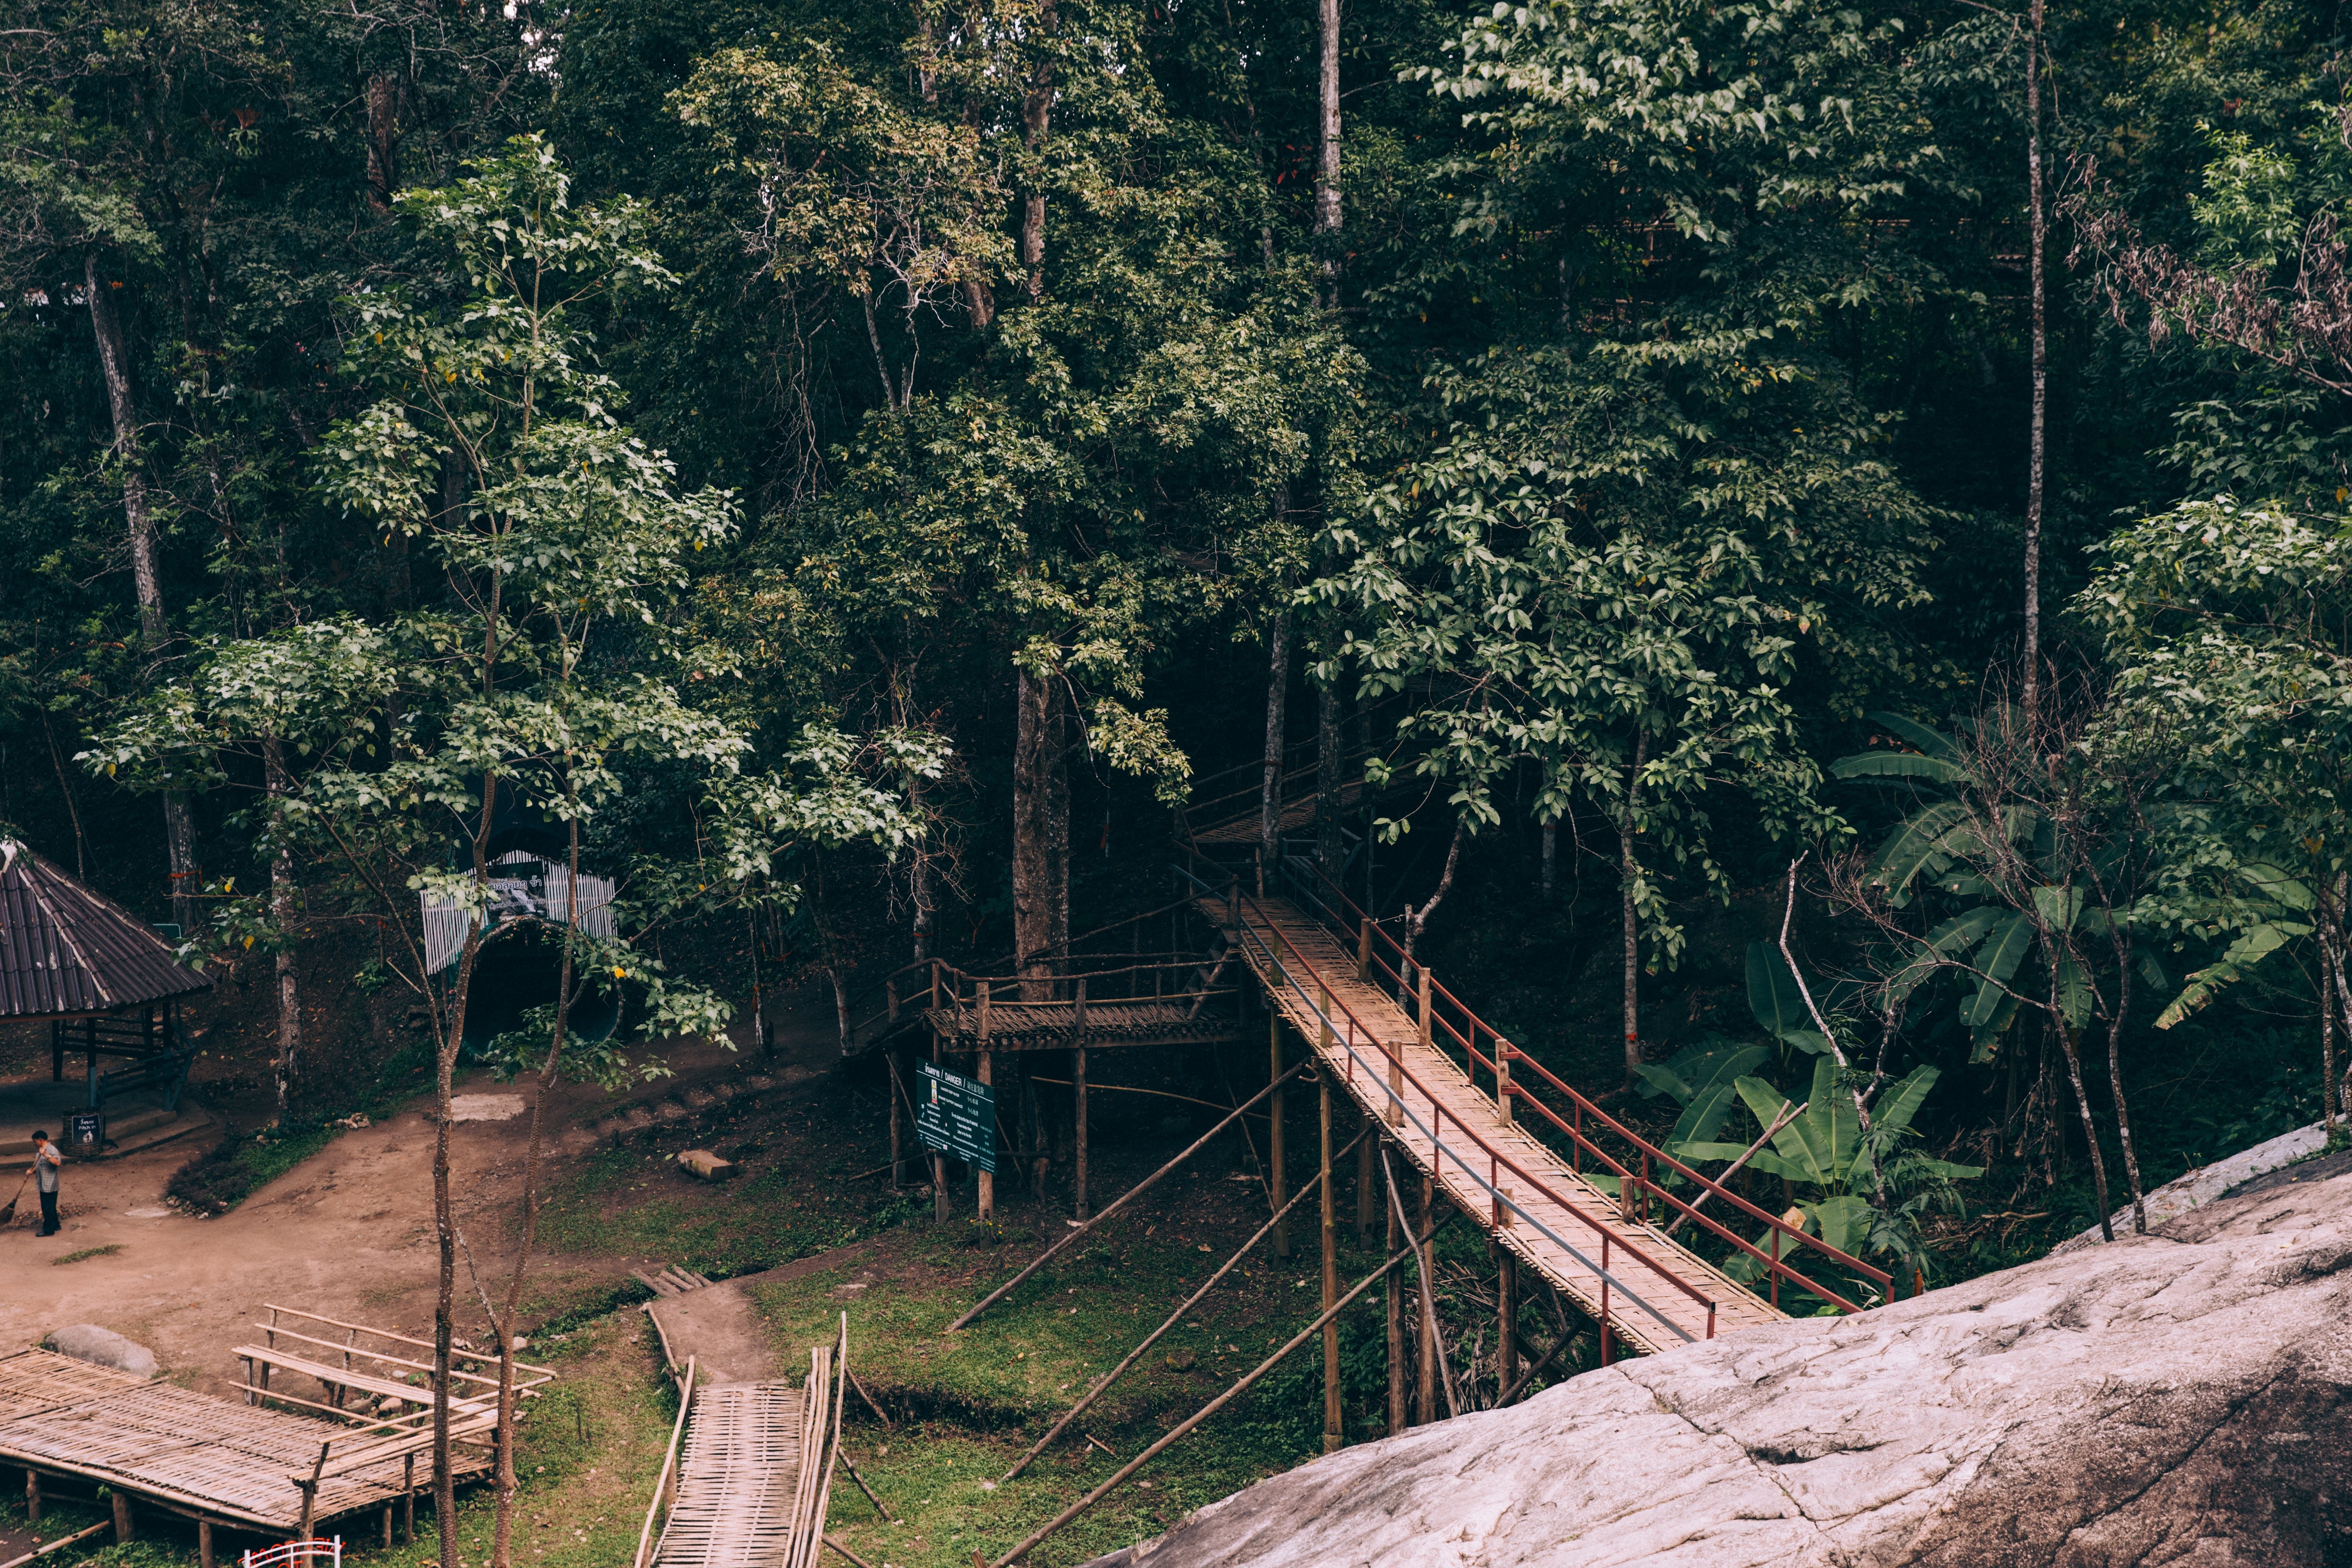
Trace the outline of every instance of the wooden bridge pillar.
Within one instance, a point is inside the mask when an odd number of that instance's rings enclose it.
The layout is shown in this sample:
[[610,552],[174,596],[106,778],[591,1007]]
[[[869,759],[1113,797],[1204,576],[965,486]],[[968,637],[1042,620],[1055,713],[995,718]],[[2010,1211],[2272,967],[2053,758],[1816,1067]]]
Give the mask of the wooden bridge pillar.
[[1498,1390],[1508,1391],[1517,1380],[1519,1361],[1517,1329],[1518,1300],[1517,1257],[1506,1248],[1498,1248],[1497,1289],[1498,1316],[1496,1343]]
[[1437,1386],[1437,1352],[1434,1317],[1433,1249],[1430,1247],[1434,1203],[1433,1184],[1425,1176],[1421,1184],[1416,1244],[1422,1258],[1419,1271],[1420,1308],[1418,1318],[1419,1338],[1415,1397],[1418,1424],[1428,1424],[1439,1418]]
[[[1273,1211],[1280,1214],[1287,1200],[1285,1148],[1285,1089],[1276,1086],[1270,1096],[1269,1196]],[[1279,1084],[1283,1071],[1282,1020],[1279,1009],[1268,1006],[1270,1068],[1270,1081]],[[1291,1256],[1287,1220],[1277,1220],[1273,1237],[1275,1256],[1285,1259]]]
[[[977,1170],[977,1217],[982,1224],[992,1223],[993,1218],[993,1173],[982,1167]],[[982,1086],[993,1087],[992,1052],[983,1048],[978,1054],[978,1080]],[[986,1017],[986,982],[982,982],[983,1030]],[[992,1122],[983,1134],[992,1141],[997,1137],[996,1130]]]
[[1376,1141],[1371,1131],[1375,1123],[1367,1116],[1364,1133],[1359,1140],[1356,1180],[1357,1198],[1356,1227],[1360,1245],[1369,1246],[1372,1233],[1375,1206],[1378,1197],[1374,1167],[1374,1147]]
[[[1402,1269],[1391,1269],[1386,1277],[1385,1289],[1388,1386],[1387,1434],[1391,1436],[1402,1432],[1410,1424],[1406,1375],[1407,1354]],[[1386,1215],[1386,1256],[1393,1257],[1401,1248],[1404,1239],[1395,1205],[1383,1205]]]
[[1088,1156],[1089,1125],[1087,1092],[1087,1051],[1082,1047],[1074,1050],[1072,1068],[1076,1216],[1082,1224],[1090,1217],[1088,1193]]
[[[1328,1067],[1318,1075],[1318,1119],[1320,1141],[1321,1310],[1328,1315],[1339,1299],[1337,1257],[1337,1226],[1332,1154],[1332,1097]],[[1335,1451],[1344,1445],[1340,1388],[1339,1328],[1336,1316],[1323,1326],[1323,1445],[1325,1453]]]

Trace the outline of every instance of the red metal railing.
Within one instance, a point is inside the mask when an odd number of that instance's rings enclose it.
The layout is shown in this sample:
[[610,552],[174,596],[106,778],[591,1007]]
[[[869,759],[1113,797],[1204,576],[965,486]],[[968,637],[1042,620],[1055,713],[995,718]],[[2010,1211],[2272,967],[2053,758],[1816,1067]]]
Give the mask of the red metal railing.
[[[1580,1209],[1545,1178],[1489,1142],[1477,1129],[1453,1114],[1454,1127],[1486,1156],[1487,1174],[1483,1176],[1458,1147],[1449,1146],[1444,1135],[1449,1112],[1434,1092],[1329,988],[1328,979],[1235,883],[1223,891],[1236,915],[1245,903],[1287,955],[1286,961],[1252,925],[1235,921],[1242,940],[1257,944],[1274,969],[1349,1057],[1349,1080],[1365,1047],[1381,1049],[1391,1080],[1381,1087],[1402,1116],[1432,1140],[1433,1175],[1441,1159],[1451,1159],[1471,1182],[1487,1191],[1500,1229],[1505,1206],[1592,1270],[1601,1282],[1601,1314],[1604,1324],[1603,1351],[1608,1350],[1608,1313],[1612,1286],[1675,1336],[1686,1341],[1696,1338],[1616,1278],[1610,1267],[1611,1252],[1620,1249],[1706,1311],[1706,1337],[1712,1339],[1717,1324],[1717,1303],[1706,1293],[1641,1248],[1612,1234],[1602,1222]],[[1498,1177],[1507,1169],[1600,1238],[1601,1258],[1597,1263],[1502,1189]],[[1409,1083],[1429,1105],[1428,1121],[1414,1115],[1402,1089]],[[1196,884],[1214,898],[1218,890],[1194,878]]]
[[[1368,984],[1377,975],[1414,1003],[1427,986],[1426,1006],[1409,1006],[1432,1047],[1444,1054],[1447,1039],[1464,1054],[1465,1075],[1475,1088],[1480,1068],[1494,1085],[1498,1107],[1527,1106],[1570,1140],[1570,1168],[1580,1171],[1588,1152],[1619,1180],[1622,1205],[1646,1215],[1650,1197],[1765,1267],[1775,1307],[1782,1279],[1850,1313],[1864,1309],[1784,1262],[1783,1248],[1808,1250],[1877,1286],[1883,1299],[1893,1300],[1893,1276],[1784,1221],[1671,1156],[1635,1133],[1512,1044],[1440,984],[1325,876],[1292,862],[1280,868],[1279,877],[1310,915],[1357,936],[1359,974]],[[1710,1197],[1764,1225],[1771,1247],[1769,1253],[1696,1206]],[[1567,1101],[1570,1114],[1564,1117],[1517,1078],[1513,1068],[1522,1064]],[[1627,1149],[1625,1159],[1613,1154],[1584,1130],[1588,1117]],[[1700,1189],[1698,1199],[1685,1199],[1664,1184],[1660,1169]],[[1622,1194],[1630,1186],[1634,1205],[1624,1205]],[[1481,1037],[1490,1043],[1491,1055],[1478,1050]],[[1420,984],[1408,983],[1408,969]]]

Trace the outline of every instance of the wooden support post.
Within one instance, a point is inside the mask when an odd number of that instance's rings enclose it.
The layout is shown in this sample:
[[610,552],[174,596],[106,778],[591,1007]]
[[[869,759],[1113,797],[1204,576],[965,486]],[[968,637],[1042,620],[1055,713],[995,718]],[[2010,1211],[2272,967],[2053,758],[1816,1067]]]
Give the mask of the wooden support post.
[[891,1184],[894,1191],[903,1185],[904,1169],[903,1144],[903,1100],[898,1066],[898,1053],[894,1046],[886,1046],[885,1056],[888,1082],[886,1091],[888,1100],[888,1133]]
[[[977,1217],[983,1226],[993,1222],[993,1173],[983,1167],[977,1171]],[[992,1052],[983,1048],[978,1055],[978,1079],[984,1086],[993,1087]],[[985,982],[982,982],[982,1041],[986,1041],[985,1022],[987,1013],[987,989]],[[986,1137],[992,1141],[998,1136],[992,1118],[990,1124],[983,1131]]]
[[1419,1295],[1416,1402],[1416,1419],[1419,1424],[1429,1424],[1439,1418],[1437,1386],[1437,1344],[1434,1320],[1433,1279],[1428,1239],[1433,1235],[1433,1184],[1425,1176],[1421,1184],[1419,1214],[1415,1222],[1421,1262],[1418,1276]]
[[[1407,1345],[1402,1272],[1391,1270],[1386,1279],[1388,1392],[1387,1435],[1392,1436],[1404,1431],[1410,1423],[1407,1386]],[[1394,1205],[1382,1205],[1387,1215],[1386,1251],[1389,1256],[1397,1255],[1404,1245],[1403,1233]]]
[[28,1522],[37,1523],[40,1521],[42,1501],[39,1473],[28,1466],[26,1472],[26,1507]]
[[[197,1525],[199,1568],[215,1568],[215,1549],[212,1521],[199,1518]],[[387,1523],[386,1546],[390,1546],[389,1527],[389,1509],[386,1512]]]
[[[1339,1295],[1337,1258],[1337,1226],[1332,1152],[1332,1096],[1328,1068],[1318,1078],[1318,1112],[1320,1142],[1321,1305],[1324,1314],[1331,1313]],[[1344,1446],[1340,1390],[1339,1327],[1335,1317],[1323,1327],[1324,1418],[1323,1447],[1328,1454]]]
[[[1276,1087],[1270,1098],[1269,1200],[1273,1209],[1279,1214],[1286,1206],[1285,1101],[1283,1089]],[[1282,1019],[1278,1008],[1268,1006],[1270,1068],[1270,1082],[1279,1084],[1283,1077]],[[1285,1259],[1291,1256],[1287,1220],[1276,1222],[1273,1241],[1275,1256]]]
[[110,1489],[114,1540],[118,1544],[133,1541],[136,1533],[130,1496],[120,1489]]
[[[944,1224],[950,1216],[951,1210],[947,1176],[947,1162],[943,1152],[934,1151],[931,1161],[935,1223]],[[942,1047],[938,1032],[933,1030],[932,1059],[935,1066],[940,1064],[942,1057]],[[939,966],[934,961],[935,976]]]
[[1372,946],[1372,923],[1368,915],[1360,921],[1359,946],[1357,957],[1357,977],[1360,983],[1370,984]]
[[1514,1120],[1514,1108],[1511,1094],[1511,1060],[1514,1048],[1508,1041],[1497,1037],[1494,1042],[1496,1086],[1497,1116],[1507,1124]]
[[412,1544],[415,1539],[415,1454],[404,1457],[404,1484],[402,1541],[404,1544]]
[[1082,1046],[1073,1052],[1074,1145],[1076,1202],[1076,1217],[1082,1223],[1090,1216],[1088,1187],[1089,1119],[1087,1091],[1087,1052]]
[[1370,1131],[1375,1124],[1368,1120],[1364,1134],[1359,1141],[1356,1182],[1357,1205],[1356,1226],[1360,1244],[1369,1245],[1371,1238],[1377,1194],[1374,1169],[1374,1139]]
[[1498,1248],[1497,1291],[1498,1318],[1496,1342],[1496,1385],[1499,1390],[1511,1389],[1517,1380],[1519,1358],[1517,1338],[1518,1295],[1516,1256],[1506,1248]]

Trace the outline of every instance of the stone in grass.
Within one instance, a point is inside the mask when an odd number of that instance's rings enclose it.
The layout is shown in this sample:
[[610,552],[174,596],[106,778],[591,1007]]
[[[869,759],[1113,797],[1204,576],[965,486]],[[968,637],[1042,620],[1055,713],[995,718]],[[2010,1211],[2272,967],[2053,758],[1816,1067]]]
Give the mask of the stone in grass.
[[158,1375],[161,1370],[153,1352],[115,1332],[89,1323],[60,1328],[50,1336],[49,1345],[59,1354],[151,1378]]
[[677,1163],[691,1174],[704,1181],[723,1181],[740,1173],[740,1167],[738,1163],[725,1159],[711,1151],[697,1149],[685,1152],[677,1156]]

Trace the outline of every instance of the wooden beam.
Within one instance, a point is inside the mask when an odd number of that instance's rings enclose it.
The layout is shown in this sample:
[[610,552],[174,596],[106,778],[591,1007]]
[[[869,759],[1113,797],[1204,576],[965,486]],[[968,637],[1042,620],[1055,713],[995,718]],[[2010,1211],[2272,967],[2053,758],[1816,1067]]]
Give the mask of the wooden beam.
[[1321,1305],[1326,1316],[1323,1331],[1323,1442],[1325,1453],[1334,1452],[1345,1444],[1340,1392],[1339,1328],[1333,1310],[1338,1299],[1337,1228],[1332,1141],[1332,1096],[1328,1068],[1318,1077],[1318,1109],[1320,1170]]
[[[1269,1204],[1278,1215],[1288,1212],[1286,1200],[1286,1173],[1285,1144],[1285,1098],[1279,1086],[1284,1078],[1282,1037],[1283,1021],[1278,1008],[1268,1006],[1268,1030],[1270,1102]],[[1278,1259],[1291,1257],[1287,1224],[1278,1220],[1274,1234],[1274,1254]]]

